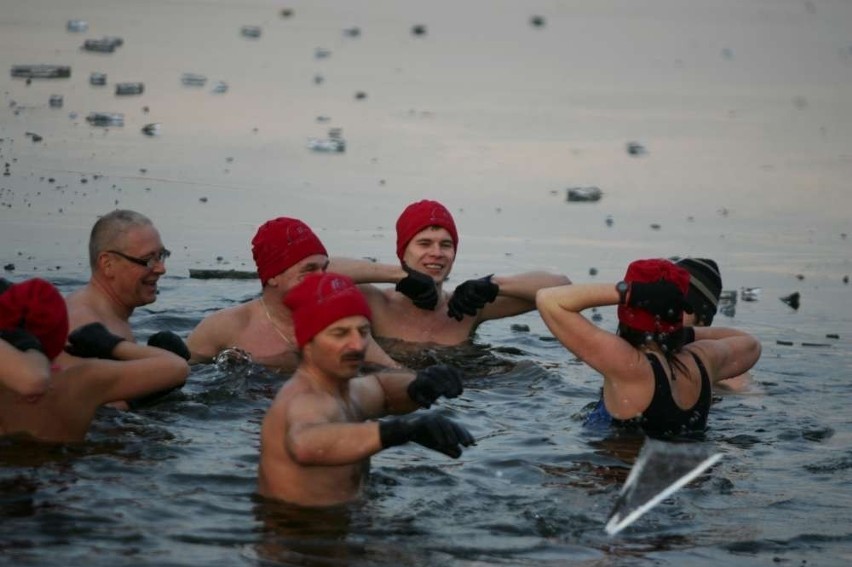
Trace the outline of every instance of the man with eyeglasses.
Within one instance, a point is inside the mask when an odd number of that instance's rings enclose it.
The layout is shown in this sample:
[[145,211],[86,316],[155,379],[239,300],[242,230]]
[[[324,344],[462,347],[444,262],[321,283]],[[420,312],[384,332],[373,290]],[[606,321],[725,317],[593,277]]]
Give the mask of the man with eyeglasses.
[[[109,332],[130,342],[136,342],[129,320],[135,308],[152,303],[156,301],[159,278],[166,273],[165,261],[171,254],[164,246],[159,233],[149,218],[135,211],[118,209],[104,215],[97,220],[92,229],[89,242],[90,280],[84,287],[70,294],[66,299],[68,309],[70,329],[74,330],[84,325],[97,322],[103,324]],[[180,337],[169,331],[163,331],[151,336],[147,345],[166,349],[188,359],[189,353]],[[76,364],[81,360],[64,352],[57,361],[63,368]]]

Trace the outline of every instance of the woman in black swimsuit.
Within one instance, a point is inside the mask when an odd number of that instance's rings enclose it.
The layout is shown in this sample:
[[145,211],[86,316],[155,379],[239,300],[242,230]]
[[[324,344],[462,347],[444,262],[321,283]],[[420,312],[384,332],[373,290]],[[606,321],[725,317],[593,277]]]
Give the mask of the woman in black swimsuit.
[[[604,376],[603,404],[617,426],[637,426],[650,435],[665,435],[704,430],[710,405],[711,384],[745,372],[759,360],[761,348],[756,338],[742,331],[717,327],[684,328],[682,322],[690,274],[666,259],[634,260],[629,266],[623,282],[616,284],[576,284],[543,289],[537,293],[537,306],[543,319],[558,340],[575,355]],[[617,335],[600,329],[580,314],[585,308],[618,304],[619,327]]]

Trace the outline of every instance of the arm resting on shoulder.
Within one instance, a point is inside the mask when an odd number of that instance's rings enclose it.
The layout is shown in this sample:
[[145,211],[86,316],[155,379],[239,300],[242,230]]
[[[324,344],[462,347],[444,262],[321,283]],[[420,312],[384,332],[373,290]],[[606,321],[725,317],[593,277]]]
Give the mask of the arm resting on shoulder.
[[117,401],[137,398],[166,389],[178,387],[184,384],[189,373],[189,367],[186,361],[178,355],[159,348],[123,341],[114,348],[112,355],[117,360],[102,360],[92,361],[89,365],[89,369],[100,384],[98,394],[101,398],[101,404]]
[[359,284],[374,283],[389,283],[394,284],[405,278],[407,274],[399,264],[383,264],[362,259],[356,259],[340,257],[330,258],[328,271],[342,274],[349,277]]
[[704,354],[711,367],[710,372],[713,383],[741,375],[753,367],[760,358],[762,348],[760,342],[753,336],[747,333],[736,329],[720,327],[695,327],[695,342],[688,348],[697,350]]
[[482,311],[481,320],[497,319],[517,315],[528,312],[536,308],[536,295],[539,290],[547,288],[572,284],[571,280],[565,276],[542,271],[535,271],[509,276],[495,276],[490,280],[499,286],[498,296],[494,302],[485,306]]
[[0,338],[0,384],[25,397],[33,397],[42,395],[48,390],[50,383],[50,363],[45,355],[36,350],[20,351]]

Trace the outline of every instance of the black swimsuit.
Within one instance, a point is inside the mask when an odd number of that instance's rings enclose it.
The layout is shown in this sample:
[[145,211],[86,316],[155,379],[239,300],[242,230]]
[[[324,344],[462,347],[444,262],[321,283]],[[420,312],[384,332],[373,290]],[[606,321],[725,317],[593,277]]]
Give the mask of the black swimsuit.
[[700,432],[705,430],[711,401],[711,384],[706,369],[701,361],[694,353],[690,353],[694,359],[699,370],[701,379],[701,388],[698,399],[692,407],[685,410],[678,407],[673,398],[667,374],[657,357],[651,354],[645,354],[653,367],[655,382],[655,389],[653,397],[648,407],[640,416],[627,420],[612,419],[612,426],[626,428],[641,428],[647,435],[674,435],[686,432]]

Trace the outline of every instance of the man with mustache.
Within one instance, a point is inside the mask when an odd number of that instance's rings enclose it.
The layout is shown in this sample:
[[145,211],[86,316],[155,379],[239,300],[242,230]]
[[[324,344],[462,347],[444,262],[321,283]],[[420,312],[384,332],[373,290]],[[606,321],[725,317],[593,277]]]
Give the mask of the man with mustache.
[[370,337],[370,309],[351,278],[335,273],[309,274],[285,296],[284,302],[291,312],[300,356],[299,364],[293,376],[281,387],[263,421],[261,432],[261,453],[258,474],[258,490],[261,495],[306,507],[325,507],[345,504],[359,497],[367,476],[370,456],[390,447],[411,441],[456,458],[475,441],[466,429],[443,416],[432,413],[409,414],[420,407],[428,408],[441,396],[452,398],[463,393],[459,371],[449,366],[432,366],[415,374],[399,371],[370,375],[358,375]]
[[[286,293],[308,276],[325,272],[329,265],[329,258],[325,246],[311,229],[302,220],[286,217],[279,217],[268,221],[259,227],[252,241],[252,254],[256,264],[262,287],[259,297],[248,302],[220,310],[204,318],[187,338],[192,363],[209,362],[225,349],[237,348],[248,354],[255,363],[286,372],[293,372],[298,362],[291,310],[281,301]],[[400,367],[370,338],[367,353],[367,361],[382,367]]]

